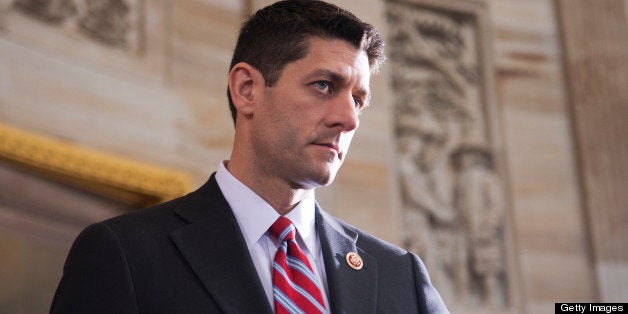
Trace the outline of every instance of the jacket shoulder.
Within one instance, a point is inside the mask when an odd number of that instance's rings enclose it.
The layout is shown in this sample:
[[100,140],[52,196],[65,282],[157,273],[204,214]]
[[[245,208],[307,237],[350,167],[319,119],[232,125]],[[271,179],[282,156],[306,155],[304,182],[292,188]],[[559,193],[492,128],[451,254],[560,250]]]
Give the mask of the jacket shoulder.
[[[378,285],[385,288],[379,290],[378,298],[390,301],[388,305],[381,306],[387,306],[396,302],[404,303],[399,300],[399,287],[406,287],[408,291],[412,291],[420,313],[449,313],[442,299],[432,284],[427,271],[423,262],[417,255],[398,246],[376,237],[363,230],[334,217],[326,215],[327,219],[333,219],[338,226],[343,229],[346,234],[352,234],[356,236],[356,245],[359,249],[376,258],[378,267]],[[381,311],[387,311],[382,308]]]

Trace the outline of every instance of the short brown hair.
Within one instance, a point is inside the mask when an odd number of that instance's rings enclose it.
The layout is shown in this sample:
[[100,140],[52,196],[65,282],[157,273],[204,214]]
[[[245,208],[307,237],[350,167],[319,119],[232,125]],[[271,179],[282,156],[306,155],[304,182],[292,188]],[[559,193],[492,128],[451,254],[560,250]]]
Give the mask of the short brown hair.
[[[288,0],[277,2],[259,10],[245,22],[241,28],[230,66],[230,71],[238,62],[245,62],[256,68],[263,76],[266,86],[274,86],[285,66],[306,56],[309,48],[308,41],[312,36],[318,36],[324,38],[337,38],[345,40],[357,48],[365,51],[367,55],[371,72],[376,71],[385,59],[384,52],[384,42],[381,36],[373,26],[367,23],[363,22],[350,12],[332,4],[316,0]],[[234,124],[236,120],[237,112],[228,89],[227,92],[229,104]]]

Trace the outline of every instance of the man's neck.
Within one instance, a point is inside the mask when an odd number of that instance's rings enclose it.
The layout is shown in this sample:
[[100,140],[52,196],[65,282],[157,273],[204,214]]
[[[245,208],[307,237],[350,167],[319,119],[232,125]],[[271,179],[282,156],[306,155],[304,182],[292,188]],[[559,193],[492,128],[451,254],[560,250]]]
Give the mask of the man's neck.
[[245,170],[244,167],[238,167],[237,163],[227,162],[225,166],[230,173],[237,179],[263,199],[277,211],[280,215],[284,215],[288,213],[304,199],[310,196],[314,193],[314,189],[304,189],[291,187],[288,183],[284,182],[278,178],[259,174],[252,171]]

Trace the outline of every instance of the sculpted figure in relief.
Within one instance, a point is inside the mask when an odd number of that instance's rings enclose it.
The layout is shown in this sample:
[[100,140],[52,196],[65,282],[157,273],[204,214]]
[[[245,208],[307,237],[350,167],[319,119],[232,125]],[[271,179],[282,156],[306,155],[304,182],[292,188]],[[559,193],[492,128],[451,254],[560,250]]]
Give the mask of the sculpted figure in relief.
[[76,13],[76,7],[72,0],[14,0],[13,5],[20,10],[41,20],[52,23],[57,23],[61,22],[68,17]]
[[439,257],[433,232],[434,228],[446,228],[453,222],[455,214],[446,197],[438,191],[438,182],[435,177],[435,163],[447,153],[444,146],[445,140],[438,134],[434,134],[427,130],[413,129],[401,129],[399,134],[400,168],[401,183],[405,208],[404,215],[407,233],[406,238],[406,245],[411,250],[419,253],[432,271],[433,281],[438,282],[444,280],[441,267],[439,267]]
[[458,292],[474,288],[470,286],[470,279],[475,278],[479,286],[483,303],[488,306],[497,307],[501,298],[499,282],[504,271],[503,248],[503,229],[505,222],[505,210],[501,183],[494,170],[494,164],[490,150],[484,147],[476,145],[459,147],[452,155],[454,165],[457,170],[457,177],[454,193],[455,206],[459,214],[461,228],[460,238],[462,245],[459,257],[456,278],[456,285]]
[[[410,249],[421,254],[431,271],[434,282],[447,285],[455,264],[454,259],[458,217],[452,201],[452,176],[449,161],[449,156],[460,140],[466,122],[464,109],[454,105],[448,106],[431,102],[423,103],[412,93],[421,92],[423,89],[407,89],[399,92],[400,99],[414,99],[397,107],[404,112],[397,117],[398,142],[400,155],[399,166],[404,205],[404,218],[406,234],[405,243]],[[430,93],[440,93],[444,89],[433,89]],[[437,98],[445,99],[447,95],[441,95]]]
[[130,7],[124,0],[92,0],[87,2],[85,15],[81,16],[79,24],[81,29],[93,37],[103,42],[114,45],[126,45],[126,38],[127,34],[130,30],[129,15]]
[[128,38],[133,31],[132,6],[129,0],[13,0],[12,5],[20,11],[45,22],[56,24],[62,24],[67,28],[72,29],[76,28],[80,30],[88,36],[103,43],[114,46],[124,46],[128,45]]
[[496,306],[504,303],[505,288],[503,250],[504,207],[499,179],[494,169],[491,152],[485,145],[471,149],[463,143],[475,142],[486,143],[484,110],[480,89],[481,80],[477,69],[478,59],[475,47],[476,36],[473,19],[469,16],[453,14],[389,0],[387,4],[387,15],[389,20],[393,87],[395,91],[395,113],[399,153],[399,177],[404,208],[405,246],[421,254],[431,271],[432,279],[445,298],[465,306],[477,307]]

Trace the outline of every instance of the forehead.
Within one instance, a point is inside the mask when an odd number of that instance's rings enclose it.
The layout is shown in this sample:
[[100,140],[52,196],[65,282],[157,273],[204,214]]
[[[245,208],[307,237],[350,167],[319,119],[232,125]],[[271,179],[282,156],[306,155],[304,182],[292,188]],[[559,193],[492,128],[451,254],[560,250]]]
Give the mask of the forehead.
[[308,40],[308,48],[306,56],[289,64],[286,69],[291,68],[302,75],[308,75],[315,72],[322,73],[333,73],[362,86],[364,88],[368,89],[370,77],[370,69],[367,55],[365,51],[357,48],[347,41],[340,39],[328,39],[314,36]]

